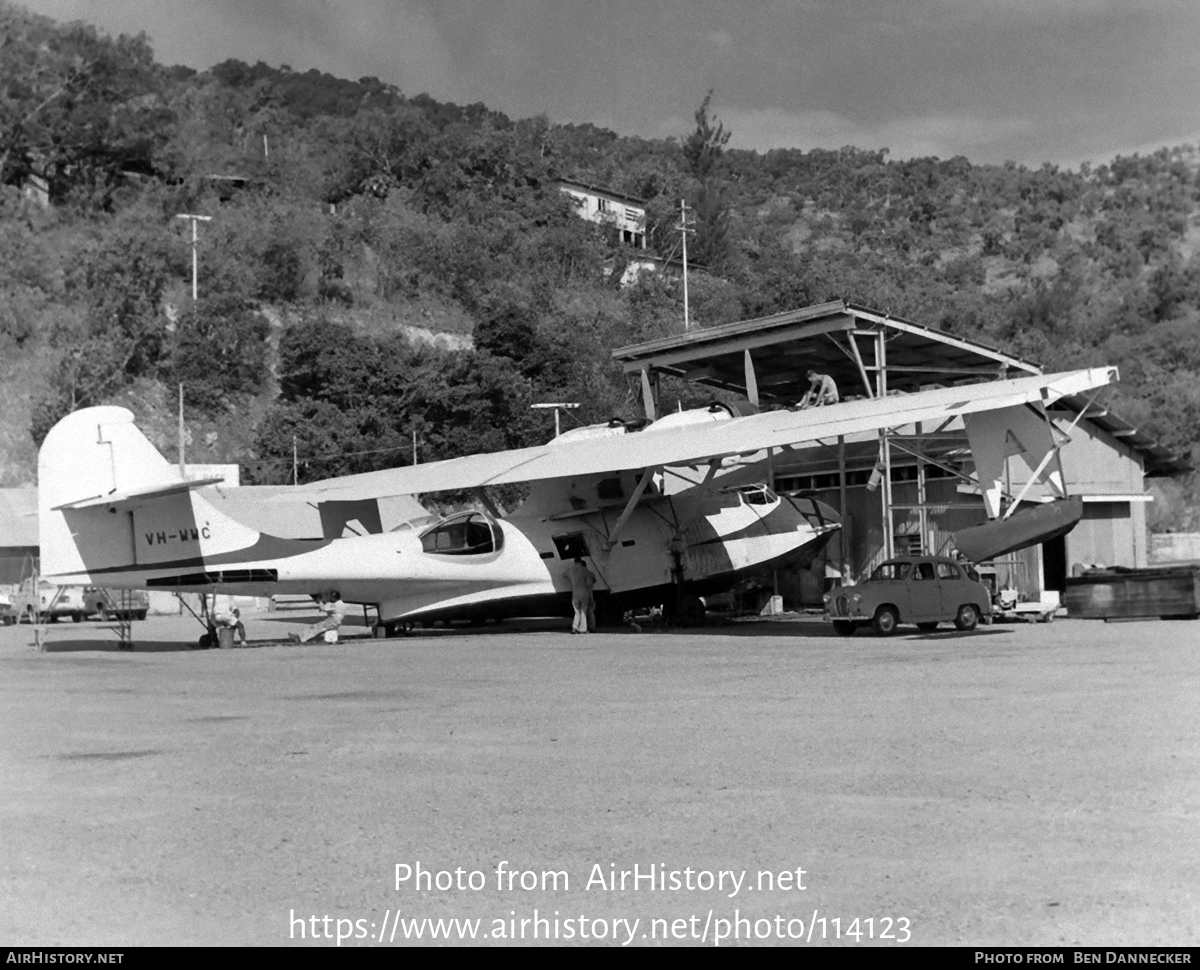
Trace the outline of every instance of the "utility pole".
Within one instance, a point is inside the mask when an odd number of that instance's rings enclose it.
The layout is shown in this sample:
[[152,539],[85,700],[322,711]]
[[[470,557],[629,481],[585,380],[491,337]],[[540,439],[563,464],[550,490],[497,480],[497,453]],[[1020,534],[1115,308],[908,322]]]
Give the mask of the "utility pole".
[[531,405],[531,409],[543,410],[548,409],[554,409],[555,425],[555,438],[561,435],[560,418],[560,414],[561,410],[574,410],[580,407],[580,403],[551,402],[553,403],[536,403]]
[[293,434],[293,485],[298,486],[298,459],[297,436]]
[[695,232],[688,226],[686,200],[681,199],[681,222],[677,228],[681,231],[682,241],[683,285],[685,332],[690,329],[688,285],[688,275],[687,236],[689,232]]
[[176,218],[191,220],[192,228],[192,292],[193,304],[198,300],[198,222],[202,221],[207,222],[213,219],[209,216],[190,214],[178,214]]
[[186,479],[185,436],[184,409],[184,385],[180,382],[179,387],[178,420],[178,449],[179,471],[181,478]]

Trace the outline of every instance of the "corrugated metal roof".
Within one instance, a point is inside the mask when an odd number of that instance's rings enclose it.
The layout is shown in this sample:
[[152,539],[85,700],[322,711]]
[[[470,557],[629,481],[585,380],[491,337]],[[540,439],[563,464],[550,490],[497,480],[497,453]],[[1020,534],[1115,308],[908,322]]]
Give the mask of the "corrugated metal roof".
[[1151,435],[1137,428],[1106,408],[1090,405],[1086,399],[1076,396],[1068,396],[1058,402],[1053,410],[1069,410],[1074,415],[1082,413],[1087,422],[1100,428],[1119,440],[1126,443],[1144,458],[1144,475],[1148,477],[1160,477],[1186,473],[1194,470],[1189,461],[1174,453]]
[[840,300],[768,316],[674,335],[614,350],[613,355],[630,372],[648,368],[714,387],[746,393],[744,352],[752,352],[760,398],[771,403],[791,403],[807,391],[806,371],[809,367],[832,376],[844,395],[866,394],[859,357],[868,375],[873,377],[875,333],[884,334],[889,390],[913,391],[931,384],[950,384],[966,380],[1041,373],[1038,365],[976,341],[969,340]]
[[[841,299],[768,316],[679,334],[616,349],[612,355],[630,373],[646,368],[716,388],[747,394],[744,353],[751,352],[759,395],[764,404],[793,403],[809,388],[805,375],[808,368],[832,375],[843,397],[865,393],[862,371],[850,352],[857,348],[869,377],[873,377],[874,334],[851,345],[852,333],[870,330],[884,333],[889,391],[912,391],[929,384],[994,379],[1004,370],[1040,374],[1040,365],[976,340],[969,340]],[[1131,445],[1144,458],[1146,475],[1170,475],[1192,470],[1189,464],[1150,436],[1105,409],[1095,409],[1086,419]],[[1068,398],[1059,403],[1059,408],[1077,411],[1087,406],[1083,399]]]

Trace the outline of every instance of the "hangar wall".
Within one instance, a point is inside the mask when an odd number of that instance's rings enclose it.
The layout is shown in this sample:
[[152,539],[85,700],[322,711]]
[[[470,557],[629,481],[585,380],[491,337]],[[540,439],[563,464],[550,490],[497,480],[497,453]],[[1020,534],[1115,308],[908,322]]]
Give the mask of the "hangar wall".
[[[1071,491],[1085,498],[1084,518],[1066,538],[1068,569],[1078,563],[1141,568],[1149,565],[1148,541],[1146,523],[1146,503],[1149,497],[1145,492],[1143,458],[1134,448],[1100,428],[1083,420],[1071,433],[1072,440],[1062,451],[1063,466]],[[1058,426],[1065,427],[1066,422],[1058,421]]]
[[[1015,587],[1026,600],[1039,600],[1044,590],[1065,588],[1064,580],[1075,564],[1139,567],[1149,565],[1143,457],[1138,451],[1085,419],[1069,429],[1070,440],[1062,449],[1063,470],[1069,493],[1084,496],[1084,517],[1055,552],[1036,546],[1006,555],[993,563],[996,588]],[[986,521],[981,498],[959,479],[939,476],[936,468],[926,467],[927,535],[921,536],[920,514],[916,508],[901,508],[917,504],[916,460],[893,453],[892,486],[894,545],[897,555],[924,551],[941,555],[953,550],[952,533]],[[880,487],[870,490],[864,480],[870,466],[847,466],[846,517],[842,539],[830,544],[827,561],[839,570],[844,559],[848,576],[860,582],[884,559],[884,514]],[[780,491],[799,489],[836,509],[840,508],[840,488],[810,489],[805,466],[799,463],[780,468],[775,479]],[[1010,491],[1018,491],[1028,472],[1021,461],[1010,460]],[[1028,493],[1031,500],[1051,498],[1051,492],[1039,484]],[[814,605],[809,588],[793,605]],[[1056,426],[1066,433],[1070,421],[1056,418]]]
[[0,492],[0,586],[16,586],[23,578],[31,573],[33,562],[38,556],[38,535],[36,489],[30,488],[2,488]]

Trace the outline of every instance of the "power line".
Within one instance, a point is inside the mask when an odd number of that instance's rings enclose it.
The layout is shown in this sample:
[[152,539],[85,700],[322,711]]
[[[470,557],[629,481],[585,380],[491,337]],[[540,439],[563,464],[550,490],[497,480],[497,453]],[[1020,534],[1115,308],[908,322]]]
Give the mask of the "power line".
[[[412,445],[406,444],[387,448],[366,450],[351,452],[343,452],[307,457],[298,457],[300,462],[326,461],[341,458],[345,458],[402,451],[411,451]],[[293,457],[278,459],[264,459],[250,458],[243,460],[246,465],[267,465],[292,464]]]

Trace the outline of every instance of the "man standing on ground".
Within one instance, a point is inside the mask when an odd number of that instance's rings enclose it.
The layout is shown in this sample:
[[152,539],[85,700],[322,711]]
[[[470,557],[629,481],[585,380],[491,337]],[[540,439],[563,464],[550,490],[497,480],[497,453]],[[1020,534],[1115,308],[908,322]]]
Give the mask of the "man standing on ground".
[[596,580],[581,556],[576,556],[567,573],[571,585],[574,616],[571,633],[588,633],[595,628],[595,619],[593,590]]

